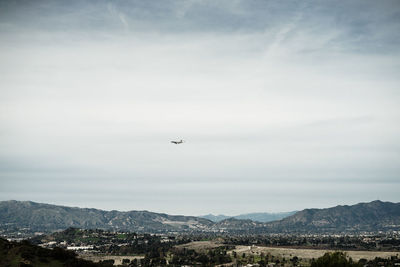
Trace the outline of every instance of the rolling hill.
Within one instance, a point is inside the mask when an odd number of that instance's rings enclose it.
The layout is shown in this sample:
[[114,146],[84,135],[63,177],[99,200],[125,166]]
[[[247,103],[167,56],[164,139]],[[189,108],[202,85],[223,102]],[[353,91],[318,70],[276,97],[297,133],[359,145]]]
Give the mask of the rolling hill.
[[26,241],[20,242],[11,242],[4,239],[0,238],[0,266],[47,266],[60,267],[69,266],[92,267],[112,267],[113,263],[93,263],[93,262],[78,258],[74,252],[65,250],[60,248],[48,249],[33,245]]
[[31,202],[32,201],[12,201],[0,201],[0,225],[9,227],[14,226],[21,228],[29,228],[35,231],[49,232],[68,228],[72,227],[88,229],[93,228],[130,231],[143,232],[188,231],[201,231],[213,225],[213,222],[206,219],[189,216],[173,216],[171,215],[146,211],[130,211],[126,212],[114,211],[107,211],[96,209],[69,207]]
[[227,216],[222,214],[216,215],[211,214],[200,216],[201,217],[215,222],[219,222],[229,218],[233,218],[242,220],[246,220],[248,219],[259,222],[269,222],[283,219],[296,213],[298,211],[294,211],[290,212],[286,212],[272,213],[264,212],[254,213],[250,213],[242,214],[234,216]]
[[348,206],[339,206],[323,209],[305,209],[281,220],[266,223],[245,219],[229,218],[216,222],[203,218],[191,216],[171,215],[146,211],[129,211],[125,212],[60,206],[54,205],[37,203],[29,201],[2,201],[0,205],[0,230],[29,228],[33,232],[50,232],[73,227],[87,229],[100,229],[139,232],[159,233],[164,232],[198,232],[219,233],[223,232],[256,234],[271,233],[296,233],[351,232],[389,230],[400,230],[400,203],[376,201]]
[[295,214],[284,219],[266,224],[266,227],[273,232],[347,232],[368,231],[389,230],[393,229],[400,230],[400,203],[384,202],[377,200],[369,203],[361,203],[350,206],[346,205],[323,209],[307,209],[300,211]]

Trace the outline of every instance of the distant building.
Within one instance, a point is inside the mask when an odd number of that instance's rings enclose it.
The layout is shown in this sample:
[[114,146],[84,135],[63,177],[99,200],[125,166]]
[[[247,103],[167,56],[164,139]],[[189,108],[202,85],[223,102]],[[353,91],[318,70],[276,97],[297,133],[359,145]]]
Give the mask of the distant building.
[[91,250],[95,247],[91,245],[89,246],[69,246],[68,245],[67,250],[72,250],[76,251],[83,250]]

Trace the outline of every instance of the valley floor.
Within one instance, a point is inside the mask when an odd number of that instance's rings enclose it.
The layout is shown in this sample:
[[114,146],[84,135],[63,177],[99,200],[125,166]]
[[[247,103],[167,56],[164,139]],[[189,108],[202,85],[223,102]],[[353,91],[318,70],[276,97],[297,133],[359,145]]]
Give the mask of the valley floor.
[[[322,256],[327,252],[334,252],[335,250],[309,249],[287,248],[270,247],[256,246],[238,246],[233,250],[228,252],[232,254],[234,250],[238,255],[247,254],[260,255],[261,253],[268,254],[268,253],[275,257],[286,258],[293,258],[295,255],[299,258],[307,260],[314,259],[318,258]],[[362,259],[372,260],[377,257],[384,258],[389,258],[392,256],[400,256],[400,251],[389,252],[373,251],[345,251],[345,253],[355,261]]]
[[133,261],[135,259],[139,259],[137,260],[144,259],[144,256],[127,256],[107,255],[102,255],[86,254],[82,254],[78,256],[80,258],[94,262],[98,262],[108,260],[114,260],[114,265],[121,265],[124,258],[125,259],[129,259],[129,261]]

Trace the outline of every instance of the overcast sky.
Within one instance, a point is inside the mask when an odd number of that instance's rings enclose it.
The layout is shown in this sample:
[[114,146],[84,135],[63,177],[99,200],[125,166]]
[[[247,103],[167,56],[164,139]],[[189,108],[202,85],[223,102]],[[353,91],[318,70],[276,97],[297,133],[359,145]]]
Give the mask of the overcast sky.
[[[147,210],[174,214],[197,215],[211,213],[237,214],[259,211],[288,211],[314,207],[319,208],[370,201],[377,199],[400,202],[400,2],[396,0],[312,1],[242,0],[170,0],[136,1],[108,0],[64,1],[58,0],[12,1],[0,0],[0,200],[25,200],[73,206],[123,210]],[[173,145],[170,140],[186,139],[183,145]]]

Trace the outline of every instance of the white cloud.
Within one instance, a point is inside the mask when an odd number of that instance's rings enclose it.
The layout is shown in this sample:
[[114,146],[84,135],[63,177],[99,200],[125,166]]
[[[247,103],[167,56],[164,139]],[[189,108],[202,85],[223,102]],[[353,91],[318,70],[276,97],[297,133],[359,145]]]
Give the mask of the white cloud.
[[[90,14],[90,20],[99,22],[90,29],[84,28],[49,29],[40,24],[26,30],[19,28],[2,36],[0,46],[0,148],[0,183],[2,199],[19,198],[87,206],[121,209],[146,209],[176,213],[205,213],[199,202],[231,201],[215,207],[214,212],[238,213],[265,209],[265,204],[279,197],[281,205],[268,210],[288,210],[306,207],[329,184],[332,194],[322,205],[335,205],[339,199],[351,202],[373,200],[376,194],[398,202],[396,191],[399,168],[399,101],[397,72],[399,53],[398,49],[375,53],[365,52],[370,43],[356,49],[349,29],[360,30],[352,24],[356,19],[333,28],[336,14],[321,20],[321,24],[312,24],[319,19],[308,16],[305,6],[289,13],[297,15],[286,21],[276,13],[269,26],[262,28],[260,15],[254,20],[255,30],[240,26],[237,31],[221,28],[205,30],[191,14],[204,11],[199,3],[194,2],[172,10],[174,15],[193,27],[193,31],[179,30],[179,24],[165,23],[167,30],[162,30],[160,24],[166,14],[161,12],[158,17],[134,17],[135,10],[109,4],[103,10],[107,13],[97,16],[94,7],[64,15],[61,25],[75,17],[82,20],[81,14]],[[229,6],[227,17],[240,19],[246,25],[252,10],[239,0]],[[74,191],[87,196],[72,202],[66,196]],[[188,140],[183,146],[172,146],[169,141],[176,138]],[[123,26],[123,31],[114,30],[109,16]],[[97,192],[103,192],[113,207],[100,201]],[[188,197],[193,206],[179,206],[183,197]],[[29,181],[33,184],[29,194],[20,188]],[[389,35],[381,32],[370,40],[381,40]],[[353,190],[358,186],[363,189],[356,195]],[[398,24],[387,21],[392,30]],[[301,196],[297,207],[292,200]],[[257,197],[252,197],[252,190],[257,190]],[[355,39],[362,40],[368,37],[362,35]]]

